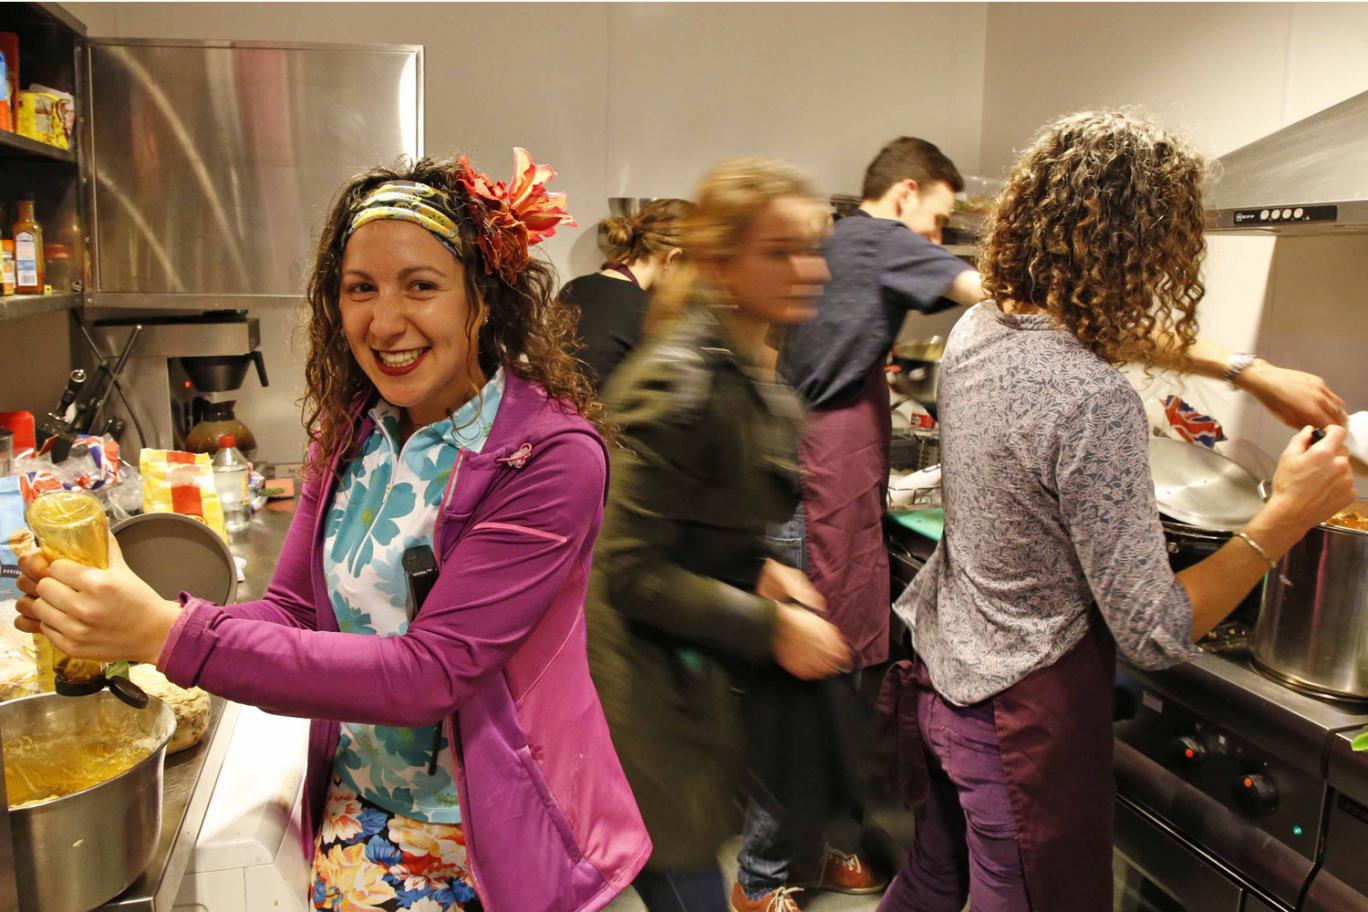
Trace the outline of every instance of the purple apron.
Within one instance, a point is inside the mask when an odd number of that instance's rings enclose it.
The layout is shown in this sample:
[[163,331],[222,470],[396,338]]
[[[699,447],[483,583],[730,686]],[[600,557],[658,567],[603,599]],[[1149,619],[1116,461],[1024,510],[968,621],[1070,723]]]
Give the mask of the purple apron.
[[1115,785],[1113,767],[1113,708],[1115,673],[1115,644],[1103,620],[1094,614],[1086,637],[1060,660],[1031,674],[994,698],[996,728],[1017,829],[1031,909],[1053,912],[1094,912],[1112,909],[1112,857]]
[[888,556],[882,524],[888,475],[891,432],[891,402],[883,370],[872,371],[857,400],[844,407],[809,412],[799,444],[808,573],[815,587],[826,598],[828,619],[839,628],[851,648],[856,668],[881,664],[888,656],[891,599]]
[[[1084,639],[1056,663],[1033,673],[993,698],[995,725],[1030,908],[1039,912],[1103,912],[1112,908],[1112,857],[1114,802],[1112,710],[1115,657],[1114,642],[1103,621],[1095,616]],[[885,679],[877,708],[884,744],[892,749],[887,770],[891,783],[909,807],[917,807],[927,798],[927,762],[918,721],[917,693],[933,687],[923,664],[917,660],[894,664]]]

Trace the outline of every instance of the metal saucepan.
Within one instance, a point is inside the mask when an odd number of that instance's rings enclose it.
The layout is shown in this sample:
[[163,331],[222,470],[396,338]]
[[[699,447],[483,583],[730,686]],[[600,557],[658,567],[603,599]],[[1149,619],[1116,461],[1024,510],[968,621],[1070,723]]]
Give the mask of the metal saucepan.
[[40,738],[111,728],[128,731],[133,738],[146,739],[155,746],[151,753],[121,774],[77,793],[9,810],[14,847],[14,865],[21,912],[86,912],[125,891],[148,866],[160,839],[165,748],[175,729],[175,715],[167,704],[153,697],[145,709],[132,709],[107,691],[79,698],[42,694],[0,704],[0,730],[8,747],[21,737]]
[[900,394],[911,398],[925,406],[934,406],[937,401],[941,371],[941,362],[945,347],[945,339],[939,335],[900,343],[893,347],[893,360],[901,370],[891,376],[894,389]]
[[[1368,532],[1324,524],[1314,528],[1280,560],[1279,571],[1265,579],[1260,613],[1252,644],[1254,662],[1266,673],[1294,687],[1324,696],[1368,701]],[[1360,501],[1353,509],[1361,513],[1368,512],[1368,501]]]

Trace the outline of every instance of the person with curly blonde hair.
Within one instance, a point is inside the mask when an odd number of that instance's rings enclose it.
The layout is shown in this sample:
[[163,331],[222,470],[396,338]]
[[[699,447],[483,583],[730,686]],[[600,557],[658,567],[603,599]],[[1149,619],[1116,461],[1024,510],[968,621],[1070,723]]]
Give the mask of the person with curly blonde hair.
[[975,307],[954,327],[945,350],[940,398],[945,535],[929,562],[895,605],[911,631],[916,659],[895,669],[886,686],[906,686],[918,712],[914,730],[903,729],[904,760],[923,767],[910,796],[918,804],[914,850],[878,907],[884,912],[958,912],[969,897],[976,912],[1094,912],[1112,908],[1112,695],[1116,648],[1142,667],[1158,668],[1189,660],[1196,640],[1225,618],[1301,535],[1352,499],[1352,478],[1338,426],[1317,443],[1305,427],[1285,448],[1266,507],[1213,556],[1175,575],[1170,568],[1147,459],[1147,424],[1140,398],[1116,366],[1126,360],[1182,359],[1194,344],[1203,247],[1202,160],[1182,142],[1149,122],[1125,114],[1089,111],[1048,124],[1016,163],[990,222],[982,262],[983,286],[992,299]]
[[652,847],[616,753],[589,673],[583,608],[592,549],[605,509],[607,451],[594,423],[601,411],[570,352],[574,315],[553,296],[551,270],[530,256],[530,248],[569,221],[562,196],[545,190],[554,173],[518,148],[513,181],[492,181],[462,159],[367,171],[344,183],[324,226],[308,288],[307,422],[312,437],[306,482],[271,583],[261,600],[221,607],[198,598],[164,601],[124,565],[111,538],[111,569],[100,572],[62,561],[24,565],[23,626],[43,631],[71,655],[154,662],[172,682],[312,722],[303,806],[303,847],[312,858],[311,907],[458,912],[596,912],[633,881]]

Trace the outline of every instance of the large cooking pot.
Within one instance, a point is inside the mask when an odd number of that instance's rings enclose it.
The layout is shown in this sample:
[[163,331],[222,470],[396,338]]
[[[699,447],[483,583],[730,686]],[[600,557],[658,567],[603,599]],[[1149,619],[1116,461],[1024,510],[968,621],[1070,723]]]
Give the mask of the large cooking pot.
[[[1255,663],[1266,672],[1299,689],[1331,697],[1368,701],[1368,532],[1323,524],[1313,529],[1283,557],[1277,574],[1270,574],[1265,581],[1260,616],[1256,626],[1252,648]],[[1368,502],[1362,502],[1355,508],[1361,512],[1368,508]]]
[[159,842],[162,816],[162,789],[165,748],[175,729],[174,713],[167,704],[152,697],[144,709],[131,708],[108,691],[78,698],[41,694],[0,704],[0,732],[8,743],[22,736],[41,737],[104,728],[126,729],[133,738],[145,738],[156,745],[151,754],[120,775],[70,795],[10,810],[9,815],[14,847],[14,865],[21,912],[86,912],[123,892],[147,868]]
[[[1167,516],[1161,516],[1161,524],[1164,532],[1171,569],[1176,573],[1186,569],[1213,555],[1231,539],[1232,533],[1226,531],[1210,530],[1179,521]],[[1249,624],[1254,623],[1258,610],[1260,595],[1256,587],[1230,615],[1230,619]]]

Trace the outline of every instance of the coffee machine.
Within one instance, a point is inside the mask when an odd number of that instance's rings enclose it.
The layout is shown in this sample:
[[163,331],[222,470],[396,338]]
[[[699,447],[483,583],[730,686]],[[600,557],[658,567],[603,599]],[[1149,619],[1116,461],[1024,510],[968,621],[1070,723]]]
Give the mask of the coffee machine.
[[260,345],[260,321],[239,310],[108,318],[94,322],[95,335],[101,348],[118,352],[137,327],[142,327],[120,378],[129,396],[117,408],[138,410],[137,421],[129,420],[145,437],[135,449],[125,435],[125,459],[136,464],[138,450],[143,447],[213,453],[222,434],[233,434],[238,448],[250,459],[257,448],[254,434],[234,415],[234,406],[249,369],[254,367],[261,386],[269,385]]

